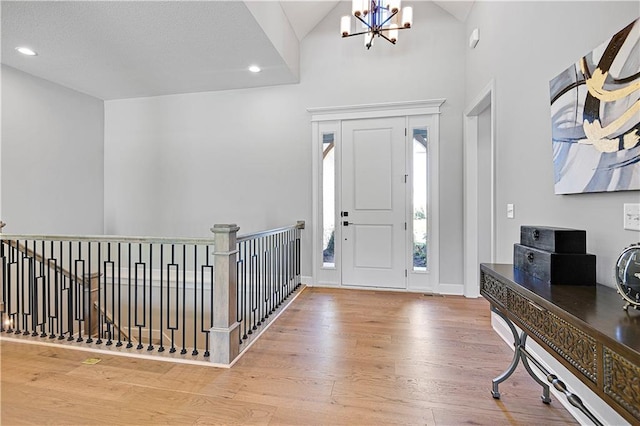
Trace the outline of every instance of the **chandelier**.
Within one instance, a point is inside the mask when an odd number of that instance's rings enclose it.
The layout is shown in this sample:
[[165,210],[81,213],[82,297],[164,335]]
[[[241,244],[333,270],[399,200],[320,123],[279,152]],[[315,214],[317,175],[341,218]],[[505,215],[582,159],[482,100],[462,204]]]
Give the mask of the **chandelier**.
[[362,31],[351,32],[351,16],[343,16],[341,19],[341,34],[343,38],[360,35],[364,35],[364,43],[366,48],[370,49],[376,36],[381,37],[393,44],[397,43],[399,29],[410,29],[412,25],[413,15],[413,11],[412,7],[404,7],[400,18],[400,0],[352,0],[352,16],[356,18],[356,25],[362,24]]

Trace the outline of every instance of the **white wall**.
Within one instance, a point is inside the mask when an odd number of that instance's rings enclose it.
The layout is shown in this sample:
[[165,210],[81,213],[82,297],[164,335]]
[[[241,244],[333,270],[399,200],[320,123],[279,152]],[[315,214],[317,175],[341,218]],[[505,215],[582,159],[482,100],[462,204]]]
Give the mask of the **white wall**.
[[87,234],[101,234],[103,229],[103,150],[104,114],[103,101],[2,65],[2,116],[1,201],[2,220],[6,222],[5,233]]
[[[622,229],[623,203],[640,202],[640,193],[636,191],[572,195],[554,195],[549,98],[549,81],[581,56],[590,51],[640,15],[640,8],[636,2],[488,2],[475,2],[466,24],[466,38],[474,28],[479,28],[480,41],[475,50],[466,50],[466,103],[471,102],[491,80],[495,78],[496,136],[496,159],[497,263],[512,263],[513,244],[519,240],[520,225],[545,225],[585,229],[587,233],[587,250],[597,256],[597,281],[613,286],[613,267],[620,251],[640,238],[640,233]],[[506,219],[506,203],[515,203],[515,219]]]
[[105,229],[108,234],[164,236],[211,236],[210,227],[217,223],[237,223],[241,228],[241,234],[294,223],[299,219],[308,219],[309,190],[307,186],[310,160],[306,114],[296,97],[292,86],[235,91],[213,92],[105,102]]
[[[350,2],[342,2],[301,43],[301,83],[297,85],[105,102],[105,227],[107,233],[196,236],[208,235],[213,223],[236,222],[244,233],[305,220],[311,225],[311,125],[306,108],[397,101],[446,98],[441,117],[440,177],[441,241],[441,283],[462,284],[460,252],[462,248],[462,125],[465,37],[463,24],[431,3],[415,3],[415,24],[413,30],[402,32],[397,46],[380,41],[368,52],[360,39],[342,40],[339,35],[339,17],[350,12]],[[310,225],[304,235],[302,275],[311,275]]]

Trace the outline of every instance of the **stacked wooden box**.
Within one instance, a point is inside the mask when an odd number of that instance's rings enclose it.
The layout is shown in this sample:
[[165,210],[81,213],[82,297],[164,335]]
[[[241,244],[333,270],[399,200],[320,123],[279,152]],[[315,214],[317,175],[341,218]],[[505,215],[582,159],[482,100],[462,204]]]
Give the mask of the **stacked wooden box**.
[[573,229],[551,227],[521,226],[520,243],[514,244],[514,264],[515,268],[545,283],[555,285],[596,285],[596,255],[586,254],[586,231]]

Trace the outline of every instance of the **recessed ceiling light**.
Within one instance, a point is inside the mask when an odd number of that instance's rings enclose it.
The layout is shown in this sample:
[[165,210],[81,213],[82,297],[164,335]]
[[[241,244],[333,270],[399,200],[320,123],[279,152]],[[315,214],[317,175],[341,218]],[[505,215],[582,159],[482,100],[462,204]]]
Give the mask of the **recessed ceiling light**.
[[37,56],[37,53],[31,49],[27,47],[16,47],[16,49],[18,52],[27,56]]
[[255,73],[259,73],[261,70],[262,69],[258,66],[256,65],[252,65],[248,68],[251,72]]

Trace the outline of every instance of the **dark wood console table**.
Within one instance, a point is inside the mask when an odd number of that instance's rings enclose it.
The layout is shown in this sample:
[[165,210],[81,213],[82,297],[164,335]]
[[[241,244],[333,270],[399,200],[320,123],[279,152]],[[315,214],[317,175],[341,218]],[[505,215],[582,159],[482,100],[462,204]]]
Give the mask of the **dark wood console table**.
[[[494,397],[499,398],[498,384],[507,379],[521,360],[528,371],[532,374],[525,345],[527,336],[531,337],[624,418],[633,424],[640,424],[640,311],[625,312],[622,308],[624,303],[614,289],[602,285],[590,286],[566,286],[546,284],[522,274],[510,264],[481,264],[480,269],[480,292],[491,304],[492,310],[512,324],[508,324],[512,330],[516,351],[512,364],[503,374],[494,380]],[[550,382],[558,389],[565,392],[570,402],[575,406],[579,398],[571,394],[556,376],[543,370]],[[548,385],[536,378],[543,387],[543,402],[549,402]],[[516,333],[513,324],[517,325],[523,332],[520,337]],[[540,367],[536,361],[529,358],[536,366]]]

